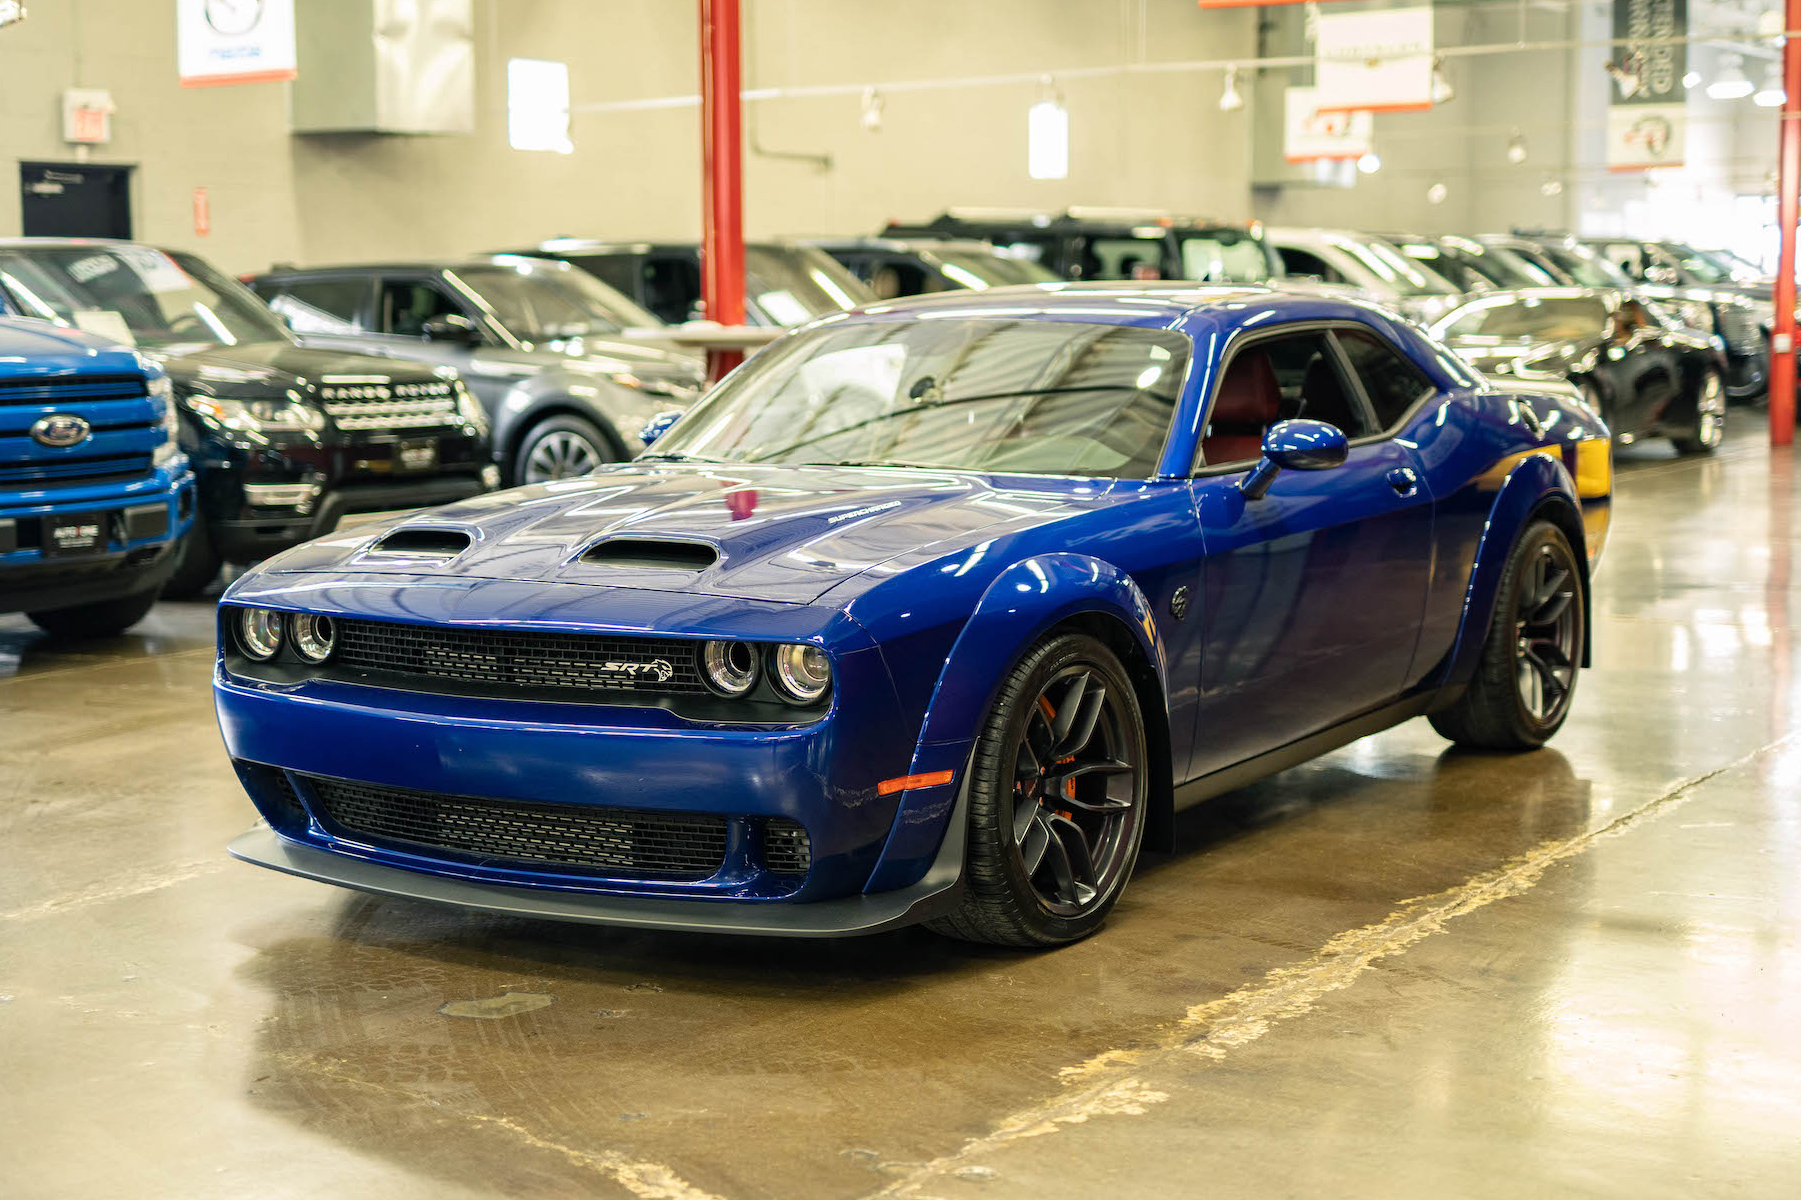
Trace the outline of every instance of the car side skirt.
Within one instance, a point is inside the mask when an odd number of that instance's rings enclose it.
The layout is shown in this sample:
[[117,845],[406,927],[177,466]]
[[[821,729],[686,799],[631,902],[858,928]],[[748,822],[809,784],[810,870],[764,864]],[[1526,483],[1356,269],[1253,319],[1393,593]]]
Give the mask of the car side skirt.
[[1174,809],[1181,810],[1312,759],[1452,703],[1463,689],[1437,689],[1414,695],[1228,767],[1179,785],[1174,791]]

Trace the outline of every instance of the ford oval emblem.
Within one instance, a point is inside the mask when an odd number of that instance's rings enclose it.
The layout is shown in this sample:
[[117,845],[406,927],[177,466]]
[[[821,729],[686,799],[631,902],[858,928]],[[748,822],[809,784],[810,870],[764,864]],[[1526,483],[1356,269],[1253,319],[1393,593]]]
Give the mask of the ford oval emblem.
[[80,416],[64,413],[53,413],[40,418],[30,428],[29,432],[32,439],[47,447],[65,448],[77,445],[89,437],[91,430],[89,422]]

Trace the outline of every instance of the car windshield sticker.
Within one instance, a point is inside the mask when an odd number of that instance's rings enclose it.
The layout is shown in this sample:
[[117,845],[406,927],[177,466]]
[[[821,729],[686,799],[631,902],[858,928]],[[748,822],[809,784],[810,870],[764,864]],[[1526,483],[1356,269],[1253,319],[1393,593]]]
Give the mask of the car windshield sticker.
[[76,310],[71,315],[75,325],[84,331],[128,347],[136,347],[136,340],[120,313],[108,310]]

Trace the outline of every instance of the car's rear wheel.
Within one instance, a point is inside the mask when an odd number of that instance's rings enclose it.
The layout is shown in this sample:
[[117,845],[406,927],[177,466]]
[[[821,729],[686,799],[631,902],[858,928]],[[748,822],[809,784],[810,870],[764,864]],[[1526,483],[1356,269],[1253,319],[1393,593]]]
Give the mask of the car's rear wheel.
[[972,941],[1040,948],[1075,941],[1098,928],[1118,899],[1138,857],[1146,818],[1148,777],[1144,723],[1135,692],[1118,658],[1099,639],[1075,634],[1053,637],[1035,647],[1008,675],[990,711],[973,756],[968,787],[968,841],[965,894],[959,910],[931,924],[939,932]]
[[1584,602],[1577,558],[1566,536],[1552,522],[1532,522],[1516,544],[1503,576],[1494,614],[1474,681],[1455,705],[1429,717],[1437,732],[1460,745],[1489,750],[1529,750],[1542,745],[1559,729],[1570,711],[1583,649]]
[[609,439],[594,423],[573,414],[563,414],[548,419],[531,428],[522,440],[514,460],[514,482],[520,484],[532,484],[583,476],[603,464],[617,459]]
[[111,636],[122,632],[145,617],[158,599],[159,589],[153,588],[147,591],[53,610],[28,612],[27,617],[42,629],[54,636],[71,638]]
[[1694,402],[1694,414],[1684,434],[1671,439],[1678,453],[1686,455],[1712,454],[1723,441],[1727,408],[1726,392],[1722,378],[1717,371],[1710,369],[1703,373]]

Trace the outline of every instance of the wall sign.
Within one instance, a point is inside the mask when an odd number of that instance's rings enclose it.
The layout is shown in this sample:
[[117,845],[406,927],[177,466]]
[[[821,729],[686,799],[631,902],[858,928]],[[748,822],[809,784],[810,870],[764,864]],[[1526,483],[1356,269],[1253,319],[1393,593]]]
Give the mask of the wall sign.
[[110,141],[110,118],[115,108],[110,92],[103,89],[68,89],[63,92],[63,137],[66,142],[78,144],[103,144]]
[[1682,165],[1685,154],[1687,107],[1683,78],[1687,70],[1687,44],[1665,41],[1687,36],[1687,0],[1614,0],[1613,27],[1621,75],[1637,84],[1628,95],[1617,76],[1611,86],[1606,144],[1608,169],[1615,172]]
[[1318,88],[1291,86],[1285,90],[1285,124],[1284,157],[1289,164],[1326,160],[1358,159],[1372,150],[1373,115],[1366,111],[1322,111],[1318,106]]
[[1315,80],[1322,112],[1362,110],[1377,112],[1417,111],[1430,108],[1434,51],[1433,12],[1429,6],[1339,13],[1321,13],[1317,19]]
[[178,69],[182,87],[209,86],[292,79],[296,77],[296,52],[294,0],[177,0]]

